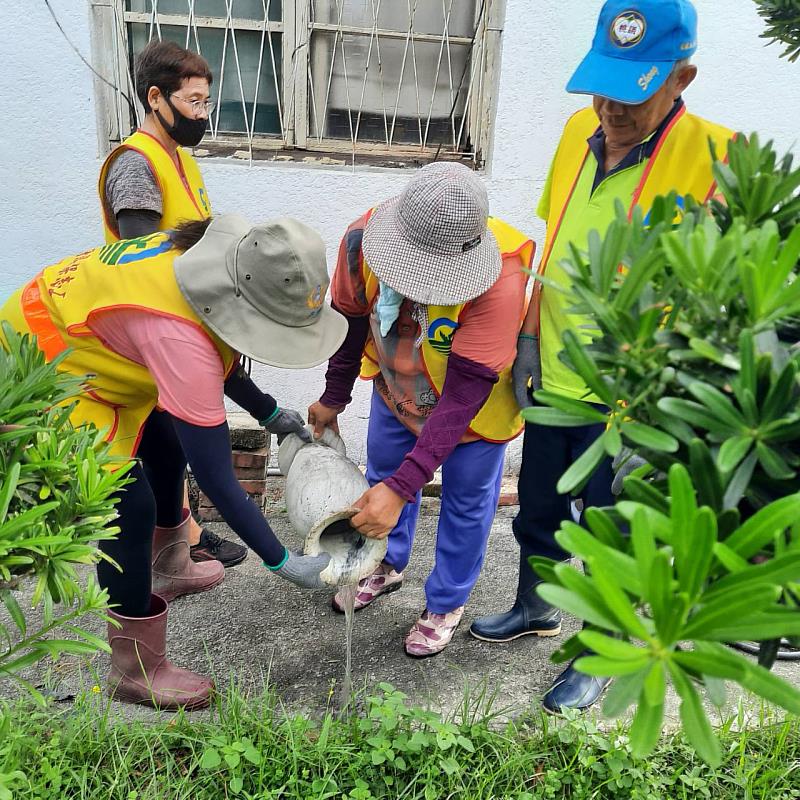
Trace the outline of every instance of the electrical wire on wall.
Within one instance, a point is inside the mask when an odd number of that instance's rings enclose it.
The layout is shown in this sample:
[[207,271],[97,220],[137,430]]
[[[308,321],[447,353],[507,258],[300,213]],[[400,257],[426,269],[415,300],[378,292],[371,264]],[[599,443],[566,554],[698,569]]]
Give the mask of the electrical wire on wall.
[[125,99],[134,118],[136,115],[136,108],[130,97],[117,86],[106,78],[96,70],[90,62],[85,58],[76,45],[72,42],[58,18],[50,3],[50,0],[43,1],[62,36],[84,65],[100,80]]

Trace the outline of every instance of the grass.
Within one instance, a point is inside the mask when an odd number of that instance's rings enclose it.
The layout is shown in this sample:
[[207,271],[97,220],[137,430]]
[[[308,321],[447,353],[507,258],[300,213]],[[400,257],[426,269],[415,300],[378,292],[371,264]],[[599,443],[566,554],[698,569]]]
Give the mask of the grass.
[[43,710],[20,702],[8,708],[0,728],[0,800],[17,800],[221,800],[226,797],[247,800],[355,800],[400,799],[529,800],[536,798],[671,798],[756,799],[800,798],[800,720],[777,721],[764,715],[759,726],[737,733],[735,718],[720,731],[726,759],[718,770],[703,765],[677,735],[663,740],[654,756],[642,762],[632,758],[623,727],[602,730],[590,717],[575,717],[562,721],[536,717],[524,722],[503,723],[484,698],[465,696],[461,709],[450,718],[407,705],[406,696],[383,683],[375,696],[362,698],[358,714],[342,717],[332,714],[313,720],[285,712],[272,691],[248,699],[232,687],[207,716],[166,715],[154,723],[123,721],[99,693],[87,692],[68,709],[55,705]]

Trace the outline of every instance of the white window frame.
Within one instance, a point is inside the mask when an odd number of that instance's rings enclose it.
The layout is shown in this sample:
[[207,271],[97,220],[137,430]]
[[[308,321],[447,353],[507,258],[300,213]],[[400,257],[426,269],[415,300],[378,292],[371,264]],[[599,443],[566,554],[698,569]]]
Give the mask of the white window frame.
[[[260,32],[264,38],[280,32],[282,46],[273,53],[282,60],[282,84],[278,99],[282,134],[222,134],[207,137],[195,152],[199,156],[225,156],[246,160],[289,161],[398,167],[414,166],[436,159],[460,160],[481,170],[491,150],[500,62],[500,45],[506,0],[477,0],[474,38],[460,37],[389,30],[310,22],[311,0],[270,0],[282,4],[282,21],[239,19],[230,16],[231,0],[220,0],[227,3],[228,20],[195,16],[192,21],[199,27],[228,28]],[[316,137],[313,133],[312,110],[309,106],[310,38],[312,31],[328,31],[334,34],[334,48],[342,35],[356,33],[375,38],[406,39],[406,47],[419,41],[473,46],[470,66],[461,91],[466,93],[463,131],[457,132],[459,147],[468,134],[473,148],[467,153],[451,146],[364,141]],[[135,94],[128,54],[128,23],[188,26],[190,14],[138,13],[124,11],[124,0],[90,0],[92,51],[96,70],[115,87],[119,87],[136,103],[139,120],[143,112]],[[112,87],[95,77],[96,112],[100,153],[107,153],[132,132],[127,101]],[[269,57],[273,47],[265,44],[262,49]],[[406,0],[410,3],[435,2],[439,0]],[[405,0],[373,0],[378,4]],[[188,47],[196,48],[191,38]],[[420,127],[426,126],[422,115]]]

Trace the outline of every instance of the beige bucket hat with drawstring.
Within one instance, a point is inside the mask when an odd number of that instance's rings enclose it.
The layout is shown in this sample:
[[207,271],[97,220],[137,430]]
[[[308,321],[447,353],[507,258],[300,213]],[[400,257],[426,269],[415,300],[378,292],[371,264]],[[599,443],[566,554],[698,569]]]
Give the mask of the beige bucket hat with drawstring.
[[181,291],[202,322],[234,350],[261,363],[281,368],[310,368],[326,361],[338,350],[347,334],[347,320],[325,302],[329,281],[323,240],[313,229],[292,218],[281,218],[255,226],[238,214],[214,217],[201,240],[174,260],[174,271]]

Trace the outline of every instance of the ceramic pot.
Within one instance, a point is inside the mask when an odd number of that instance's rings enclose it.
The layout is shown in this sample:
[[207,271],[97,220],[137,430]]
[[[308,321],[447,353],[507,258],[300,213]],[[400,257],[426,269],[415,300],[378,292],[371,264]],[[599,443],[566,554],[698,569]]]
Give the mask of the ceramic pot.
[[306,443],[296,435],[288,435],[278,449],[278,463],[282,473],[286,477],[285,500],[289,519],[293,527],[304,538],[304,553],[311,556],[327,551],[331,556],[331,562],[321,576],[327,584],[334,586],[353,583],[371,574],[386,555],[387,539],[378,540],[364,537],[348,524],[355,511],[352,504],[370,487],[357,465],[347,458],[344,442],[335,432],[327,428],[321,439]]

